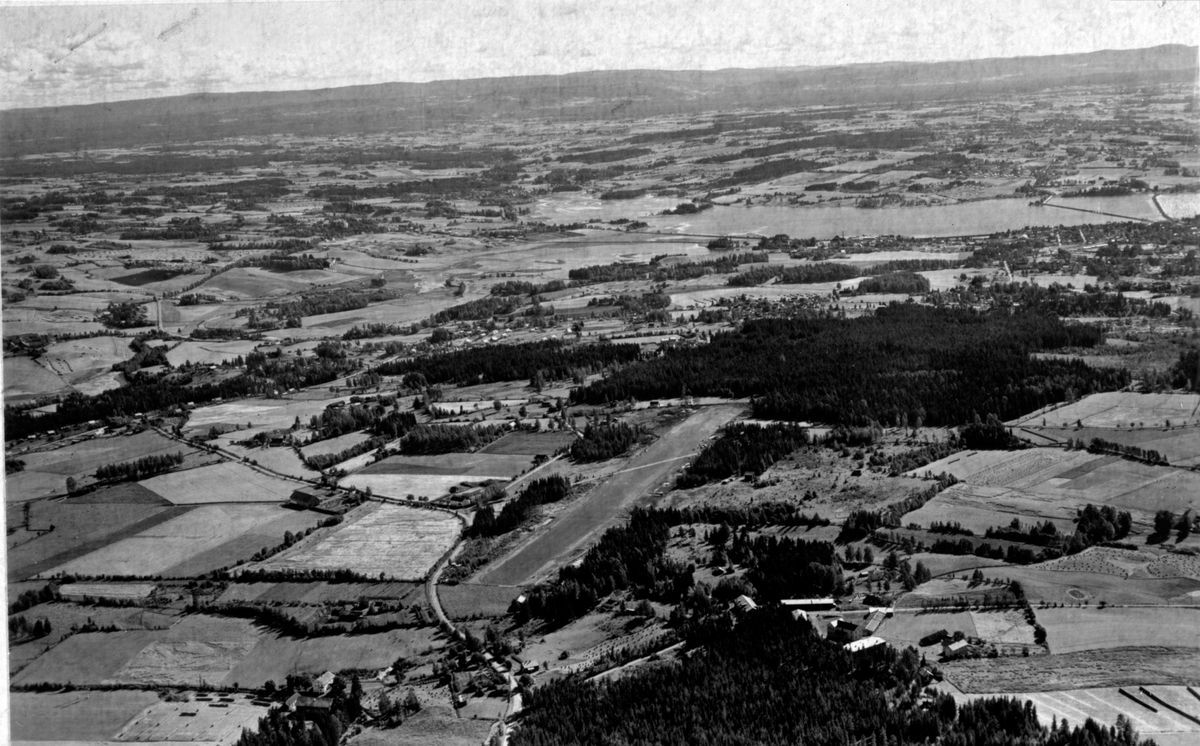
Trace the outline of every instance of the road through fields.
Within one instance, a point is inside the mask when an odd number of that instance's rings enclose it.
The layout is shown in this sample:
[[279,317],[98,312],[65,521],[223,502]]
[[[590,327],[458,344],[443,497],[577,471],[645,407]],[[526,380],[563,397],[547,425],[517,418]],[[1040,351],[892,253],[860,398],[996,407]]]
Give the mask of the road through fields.
[[545,533],[499,563],[479,578],[480,583],[498,585],[520,585],[528,582],[552,563],[566,556],[613,522],[638,499],[660,485],[672,471],[682,466],[686,457],[699,451],[705,441],[744,410],[744,405],[720,405],[703,408],[669,430],[605,483],[597,487],[551,525]]

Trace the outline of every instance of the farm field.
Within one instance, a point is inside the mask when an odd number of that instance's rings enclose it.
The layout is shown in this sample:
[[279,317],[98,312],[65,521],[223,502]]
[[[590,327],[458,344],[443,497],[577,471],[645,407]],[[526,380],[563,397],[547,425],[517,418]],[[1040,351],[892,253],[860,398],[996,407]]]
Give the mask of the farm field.
[[[292,448],[284,446],[247,448],[235,445],[223,445],[224,449],[236,457],[249,459],[254,465],[288,476],[305,480],[311,479],[320,473],[306,466]],[[301,485],[291,482],[281,482],[288,485],[293,489]],[[260,478],[267,477],[259,473]]]
[[502,455],[483,453],[452,453],[430,456],[391,456],[368,466],[357,474],[362,475],[415,475],[460,476],[464,479],[478,480],[485,479],[510,479],[531,465],[531,459],[520,455]]
[[137,606],[126,607],[94,606],[64,601],[38,605],[33,613],[38,618],[43,618],[52,624],[53,631],[49,636],[15,643],[10,646],[9,654],[10,672],[17,672],[44,653],[46,648],[57,643],[72,634],[72,629],[81,629],[93,623],[100,629],[114,628],[119,631],[146,630],[166,630],[180,620],[168,609],[162,613]]
[[217,464],[172,472],[144,480],[141,484],[176,505],[193,505],[209,503],[237,503],[282,502],[287,500],[299,484],[269,476],[247,466],[230,462],[222,462]]
[[979,534],[992,527],[1008,524],[1014,517],[1026,522],[1050,520],[1061,530],[1072,531],[1076,511],[1087,504],[1108,505],[1131,512],[1134,524],[1133,536],[1152,534],[1154,512],[1165,508],[1178,514],[1200,508],[1200,475],[1190,471],[1143,464],[1110,456],[1040,448],[1021,451],[989,453],[986,458],[950,457],[923,468],[934,473],[956,469],[962,482],[944,491],[920,509],[906,515],[906,520],[928,525],[934,521],[956,521]]
[[1160,646],[1200,648],[1200,608],[1086,608],[1041,609],[1036,612],[1038,620],[1047,630],[1047,640],[1051,653],[1055,654],[1138,646]]
[[1167,430],[1160,421],[1157,426],[1136,429],[1053,427],[1040,427],[1017,430],[1017,434],[1037,444],[1045,443],[1047,438],[1062,444],[1070,439],[1081,440],[1087,443],[1096,438],[1125,445],[1135,445],[1142,448],[1156,450],[1173,466],[1195,466],[1200,464],[1200,427],[1190,426],[1174,426]]
[[1178,219],[1193,217],[1200,213],[1200,194],[1192,193],[1182,193],[1180,194],[1166,194],[1156,195],[1155,199],[1164,211],[1173,218]]
[[[1153,739],[1158,746],[1186,746],[1200,741],[1200,726],[1155,703],[1140,692],[1140,687],[1130,687],[1125,690],[1157,709],[1153,712],[1122,695],[1117,688],[1097,688],[1023,694],[1015,695],[1033,702],[1038,712],[1039,719],[1047,728],[1055,718],[1077,727],[1089,718],[1108,726],[1115,725],[1118,714],[1123,714],[1132,724],[1140,737]],[[1156,686],[1147,688],[1160,698],[1193,715],[1200,715],[1200,703],[1182,686]]]
[[264,635],[249,653],[241,659],[223,681],[227,685],[236,682],[244,686],[261,686],[267,679],[282,683],[288,674],[297,673],[319,674],[328,670],[357,669],[380,670],[391,665],[401,656],[411,658],[439,649],[444,643],[442,635],[431,626],[417,629],[400,629],[379,633],[322,637],[300,640],[274,635]]
[[423,585],[414,582],[360,583],[332,583],[320,581],[316,582],[279,582],[231,583],[219,598],[217,603],[246,602],[275,603],[293,605],[322,604],[346,601],[355,601],[364,596],[375,598],[395,598],[405,605],[423,601]]
[[1046,692],[1100,687],[1169,685],[1195,685],[1195,673],[1200,665],[1200,651],[1193,649],[1176,649],[1164,647],[1141,646],[1132,648],[1094,650],[1077,653],[1023,657],[1017,656],[956,661],[941,665],[945,678],[965,693]]
[[406,720],[403,727],[385,730],[370,728],[348,741],[349,746],[475,746],[486,741],[494,722],[488,719],[478,719],[460,718],[449,706],[435,707],[424,706],[421,712]]
[[279,545],[286,531],[304,531],[320,522],[321,515],[289,510],[274,504],[201,505],[135,535],[110,544],[40,573],[44,576],[60,573],[88,575],[155,576],[192,576],[230,565],[253,554],[263,547]]
[[76,691],[64,693],[36,693],[16,692],[10,693],[10,716],[12,743],[31,742],[98,742],[111,741],[124,725],[146,709],[161,701],[154,691],[119,690],[115,691]]
[[149,583],[71,583],[59,586],[59,594],[65,599],[101,598],[106,599],[124,599],[133,600],[146,598],[154,592],[157,584]]
[[368,474],[358,473],[343,478],[337,483],[342,487],[351,487],[363,490],[370,488],[375,495],[404,499],[426,498],[433,499],[446,495],[454,488],[469,484],[476,484],[486,480],[486,477],[474,477],[462,474],[450,475],[410,474]]
[[[1152,606],[1183,606],[1196,604],[1196,597],[1191,594],[1200,587],[1200,581],[1187,578],[1157,578],[1116,576],[1100,572],[1069,572],[1043,569],[1037,565],[1022,566],[1009,565],[981,568],[984,578],[1003,584],[1011,580],[1019,581],[1031,603],[1078,605],[1086,602],[1094,606],[1103,600],[1109,605]],[[942,577],[921,585],[915,591],[901,598],[901,605],[919,605],[919,599],[977,595],[994,591],[998,586],[970,586],[968,581],[961,578],[967,574],[964,570],[959,577]]]
[[[40,366],[32,357],[18,356],[20,357],[4,357],[4,397],[10,401],[19,401],[26,398],[30,399],[62,391],[71,391],[71,385],[57,375]],[[5,326],[9,325],[6,318]]]
[[303,446],[301,450],[306,458],[310,457],[336,454],[371,438],[370,434],[361,431],[319,441],[310,445]]
[[227,361],[231,362],[239,356],[243,357],[257,347],[258,343],[253,341],[205,341],[201,342],[185,341],[171,348],[167,353],[167,360],[174,366],[179,366],[188,362],[200,365],[219,365]]
[[534,433],[518,432],[509,434],[481,449],[480,453],[485,454],[510,455],[524,455],[533,456],[541,454],[551,455],[560,448],[570,447],[576,436],[572,433],[558,431],[551,433]]
[[468,619],[478,617],[498,617],[505,614],[513,600],[519,595],[519,591],[509,586],[496,586],[468,583],[460,584],[440,584],[437,589],[438,599],[446,614],[452,619]]
[[414,580],[422,578],[440,556],[453,545],[462,527],[457,519],[444,513],[392,504],[371,503],[364,510],[335,528],[332,532],[319,537],[313,537],[255,566],[267,570],[347,569],[369,576],[387,577],[399,580]]
[[49,346],[39,360],[39,364],[52,371],[68,383],[74,385],[110,370],[114,364],[129,359],[133,354],[129,346],[129,340],[121,337],[103,336],[98,337],[60,342]]
[[176,742],[199,741],[225,746],[236,742],[244,730],[255,730],[259,719],[266,716],[267,706],[253,704],[250,695],[235,694],[231,695],[205,695],[203,700],[194,695],[187,702],[156,702],[137,715],[116,734],[116,740],[136,742]]
[[328,404],[334,401],[348,400],[348,396],[336,397],[331,395],[328,399],[304,400],[278,399],[246,399],[196,408],[190,414],[186,428],[187,433],[207,432],[212,427],[218,425],[245,426],[248,422],[252,429],[227,434],[230,440],[243,440],[250,437],[260,429],[290,428],[298,416],[304,424],[314,415],[320,414]]
[[186,456],[199,453],[193,446],[166,438],[151,430],[145,430],[135,435],[98,437],[55,449],[41,450],[15,455],[26,463],[25,470],[9,476],[5,481],[10,493],[7,499],[31,499],[49,494],[65,494],[65,478],[73,477],[83,483],[85,477],[92,475],[98,467],[108,464],[129,462],[149,455],[182,453]]
[[[127,502],[83,503],[75,501],[37,501],[30,504],[30,531],[19,529],[8,537],[7,551],[9,580],[24,578],[38,574],[185,515],[191,509],[173,507],[156,498],[156,502]],[[8,524],[15,527],[23,525],[23,511],[9,509]],[[55,527],[53,531],[46,531],[51,524]]]
[[1168,419],[1172,426],[1200,424],[1200,394],[1172,394],[1168,393],[1146,394],[1123,392],[1110,392],[1091,395],[1071,404],[1056,408],[1043,414],[1039,413],[1007,423],[1017,425],[1039,425],[1044,417],[1048,424],[1065,423],[1073,425],[1078,421],[1085,427],[1107,428],[1130,427],[1131,423],[1145,423],[1151,427],[1162,426]]

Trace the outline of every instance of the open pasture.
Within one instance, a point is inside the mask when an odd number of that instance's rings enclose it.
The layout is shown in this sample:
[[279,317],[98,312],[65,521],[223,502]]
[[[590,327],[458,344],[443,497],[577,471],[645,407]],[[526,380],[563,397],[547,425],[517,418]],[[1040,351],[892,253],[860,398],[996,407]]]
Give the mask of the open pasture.
[[1078,455],[1054,449],[1030,449],[1022,451],[1005,451],[1001,450],[960,452],[908,472],[907,476],[919,476],[929,473],[935,474],[947,473],[953,475],[960,481],[975,485],[1004,486],[1011,482],[1056,464],[1072,460],[1073,455],[1078,461]]
[[508,434],[482,449],[480,453],[486,454],[535,456],[536,455],[551,455],[560,448],[569,447],[576,437],[573,433],[560,431],[540,433],[517,432]]
[[1133,445],[1146,449],[1158,451],[1172,466],[1200,466],[1200,427],[1174,426],[1168,429],[1160,421],[1152,427],[1148,421],[1146,428],[1129,429],[1125,428],[1110,428],[1038,427],[1017,430],[1016,434],[1037,445],[1049,441],[1063,443],[1069,440],[1082,440],[1087,443],[1096,438],[1125,445]]
[[339,486],[356,488],[363,490],[370,488],[375,495],[405,499],[410,497],[434,499],[446,495],[451,489],[461,487],[465,483],[473,484],[487,479],[482,477],[473,477],[462,474],[453,475],[375,474],[364,474],[360,473],[348,476],[339,481]]
[[[1126,690],[1158,711],[1154,712],[1122,695],[1117,687],[1020,694],[1016,695],[1032,702],[1037,709],[1039,721],[1048,728],[1055,720],[1068,722],[1072,727],[1081,725],[1089,718],[1106,726],[1115,726],[1118,715],[1124,715],[1141,737],[1154,740],[1160,746],[1184,745],[1200,742],[1200,726],[1156,703],[1140,693],[1137,687],[1130,687]],[[1200,716],[1200,703],[1182,686],[1157,686],[1147,688],[1157,696],[1179,708],[1196,716]]]
[[196,292],[222,295],[241,299],[258,298],[285,295],[306,290],[317,284],[334,284],[353,279],[347,276],[327,271],[321,271],[298,273],[275,273],[252,267],[240,267],[218,274],[200,285]]
[[[249,459],[253,464],[272,471],[299,479],[310,479],[318,475],[317,471],[306,466],[292,448],[283,446],[265,447],[246,447],[235,445],[223,445],[224,449],[239,459],[244,458]],[[293,488],[300,486],[293,484]]]
[[443,703],[439,706],[424,705],[422,710],[405,721],[403,728],[383,729],[370,728],[355,736],[348,743],[352,746],[476,746],[487,741],[495,723],[492,718],[474,719],[461,717],[446,704],[442,696]]
[[367,440],[372,437],[369,433],[358,431],[336,437],[318,441],[309,445],[304,446],[300,449],[306,458],[336,454]]
[[329,670],[357,669],[380,670],[392,665],[398,657],[414,658],[441,646],[442,633],[432,626],[414,629],[398,629],[380,633],[322,637],[299,640],[272,634],[263,635],[255,646],[233,669],[222,682],[228,685],[236,682],[242,686],[260,686],[269,679],[281,684],[289,673],[319,674]]
[[[193,433],[199,431],[206,432],[214,425],[250,425],[252,430],[265,429],[290,428],[298,416],[303,424],[313,416],[321,413],[329,403],[338,400],[348,400],[349,396],[338,397],[332,396],[325,400],[247,399],[201,407],[192,411],[186,428]],[[242,440],[251,436],[254,432],[229,433],[229,440]]]
[[166,630],[134,630],[114,633],[88,632],[70,636],[35,659],[11,678],[12,685],[53,684],[99,684],[108,680],[129,660],[153,640],[159,639],[166,634]]
[[[989,528],[1008,525],[1015,517],[1025,523],[1040,523],[1048,519],[1062,531],[1073,531],[1076,503],[1064,505],[1049,501],[1030,500],[1021,492],[992,487],[978,487],[961,483],[942,492],[923,507],[904,516],[905,523],[913,522],[926,526],[934,522],[956,522],[980,536]],[[1076,507],[1083,507],[1084,503],[1080,502]]]
[[85,332],[102,332],[107,329],[100,323],[94,320],[94,313],[89,310],[51,309],[47,310],[31,307],[5,305],[3,310],[4,332],[8,336],[31,333],[42,334],[77,334]]
[[438,598],[446,614],[453,619],[463,619],[504,616],[512,602],[520,594],[519,589],[503,586],[464,583],[451,585],[445,584],[437,586]]
[[[1010,452],[993,452],[987,456],[988,466],[982,469],[970,465],[977,460],[969,456],[958,461],[968,463],[960,471],[963,482],[943,492],[920,509],[906,515],[905,520],[927,525],[933,521],[956,521],[980,534],[988,528],[1007,524],[1015,517],[1026,523],[1050,520],[1061,530],[1071,531],[1077,510],[1088,504],[1107,505],[1131,512],[1134,524],[1133,536],[1151,534],[1154,513],[1163,508],[1179,513],[1200,508],[1200,474],[1173,468],[1147,465],[1111,456],[1041,448]],[[924,468],[936,473],[959,466],[953,456]]]
[[223,746],[236,742],[244,730],[255,731],[258,722],[268,711],[266,705],[254,705],[249,694],[220,695],[220,700],[228,699],[233,701],[218,701],[218,696],[213,696],[211,701],[198,700],[193,697],[185,702],[158,701],[134,717],[116,735],[116,740],[130,742],[184,742],[193,741],[211,743]]
[[918,561],[922,562],[934,578],[944,574],[969,572],[978,567],[1001,566],[1006,566],[1005,561],[967,555],[954,555],[924,552],[914,554],[909,557],[911,565],[915,566]]
[[10,695],[11,715],[11,738],[14,743],[51,741],[56,742],[111,742],[124,725],[143,711],[159,702],[158,694],[152,691],[118,690],[114,691],[76,691],[61,693],[37,693],[15,692]]
[[[4,395],[7,400],[22,399],[31,399],[50,394],[69,391],[71,387],[69,383],[57,374],[41,365],[31,358],[23,356],[11,357],[6,356],[3,360],[3,371]],[[6,319],[5,326],[9,326]]]
[[299,485],[270,476],[244,465],[232,462],[221,462],[205,466],[172,472],[144,480],[141,484],[175,505],[191,505],[211,503],[249,503],[286,501]]
[[[115,503],[83,503],[72,501],[39,501],[30,503],[29,531],[23,528],[23,511],[10,507],[7,516],[9,526],[17,527],[16,531],[8,536],[7,551],[9,580],[31,577],[147,531],[186,514],[190,509],[170,506],[161,501],[157,504],[141,502]],[[54,530],[47,530],[53,524]]]
[[1008,645],[1035,645],[1034,628],[1025,620],[1023,611],[1014,609],[997,611],[974,611],[968,612],[973,620],[977,636],[987,642]]
[[941,665],[946,679],[966,693],[1048,692],[1089,688],[1196,684],[1196,671],[1200,669],[1200,652],[1192,648],[1140,647],[1086,651],[1077,653],[1023,657],[1016,656],[957,661]]
[[257,565],[263,569],[277,570],[298,569],[348,569],[369,576],[389,577],[400,580],[414,580],[422,578],[432,566],[456,541],[461,527],[457,519],[440,511],[425,510],[392,504],[374,503],[353,517],[349,518],[330,533],[304,542]]
[[1200,580],[1183,577],[1156,578],[1108,574],[1103,570],[1070,571],[1046,569],[1039,565],[986,568],[982,570],[984,576],[992,579],[1020,581],[1031,603],[1079,605],[1085,602],[1096,606],[1101,600],[1110,605],[1154,606],[1159,607],[1197,604],[1197,595],[1191,595],[1200,589]]
[[392,456],[368,466],[359,473],[366,475],[382,474],[455,476],[460,474],[464,480],[500,479],[509,480],[531,465],[531,461],[528,457],[482,453],[450,453],[430,456]]
[[[919,641],[924,637],[939,630],[944,629],[951,633],[960,632],[969,637],[977,636],[975,621],[970,612],[920,612],[914,613],[900,612],[887,619],[881,624],[876,633],[898,649],[910,646],[920,649]],[[923,649],[929,652],[940,654],[940,644],[936,644]]]
[[168,630],[143,633],[145,644],[125,660],[106,680],[113,683],[186,685],[203,683],[218,685],[258,642],[261,632],[248,620],[223,618],[200,615],[190,615]]
[[1048,424],[1081,423],[1083,427],[1108,428],[1128,428],[1133,424],[1145,422],[1148,426],[1163,426],[1169,419],[1171,426],[1200,424],[1200,394],[1193,394],[1110,392],[1095,394],[1045,413],[1037,413],[1010,423],[1020,425],[1039,425],[1044,417]]
[[127,338],[107,336],[65,341],[50,345],[39,359],[40,364],[53,371],[64,379],[73,384],[110,370],[113,365],[128,359],[133,355]]
[[[80,441],[57,449],[33,451],[19,456],[26,463],[25,471],[12,476],[18,477],[24,472],[34,472],[56,476],[61,483],[54,493],[65,493],[65,478],[69,476],[79,479],[92,474],[100,466],[116,463],[124,463],[151,455],[182,453],[186,456],[198,452],[193,446],[166,438],[151,430],[146,430],[131,436],[109,436]],[[25,499],[41,496],[37,493],[22,493]],[[16,485],[19,490],[20,480],[16,480]]]
[[416,602],[423,602],[423,585],[415,582],[351,583],[332,583],[321,581],[308,582],[279,582],[231,583],[217,601],[221,603],[252,602],[293,605],[324,604],[358,600],[363,597],[396,599],[405,605]]
[[188,362],[205,365],[213,364],[218,365],[227,361],[231,362],[239,356],[244,357],[258,345],[255,341],[191,341],[183,342],[175,346],[167,352],[167,359],[174,366],[180,366]]
[[316,525],[322,518],[319,514],[289,510],[274,504],[227,504],[199,506],[135,535],[114,542],[41,573],[51,575],[58,572],[88,576],[115,575],[138,577],[163,575],[168,577],[197,575],[234,564],[237,560],[246,558],[263,548],[280,544],[286,531],[303,531]]
[[45,618],[52,626],[53,630],[48,637],[26,640],[10,645],[9,654],[10,670],[19,671],[43,654],[47,648],[59,643],[72,634],[73,630],[82,629],[92,624],[101,629],[114,629],[122,632],[129,631],[166,630],[178,622],[180,618],[170,613],[162,613],[136,606],[122,607],[86,605],[69,602],[54,602],[38,605],[30,614],[30,618]]
[[71,583],[59,586],[59,594],[66,599],[82,599],[87,598],[129,600],[138,600],[147,598],[152,594],[157,586],[152,583]]
[[1200,648],[1200,609],[1188,608],[1079,608],[1064,608],[1042,609],[1036,612],[1038,620],[1047,630],[1047,640],[1051,653],[1058,654],[1091,650],[1143,646],[1160,646]]

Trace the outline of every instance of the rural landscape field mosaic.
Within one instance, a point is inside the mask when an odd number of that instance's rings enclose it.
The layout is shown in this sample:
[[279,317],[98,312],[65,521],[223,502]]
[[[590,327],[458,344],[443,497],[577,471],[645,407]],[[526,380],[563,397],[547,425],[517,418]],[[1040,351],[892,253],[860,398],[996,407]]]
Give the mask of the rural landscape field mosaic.
[[84,107],[93,127],[55,109],[0,110],[9,688],[13,742],[251,746],[757,743],[1168,746],[1200,745],[1200,187],[1195,47],[994,60],[987,70],[950,64],[674,73],[631,80],[606,71],[554,79],[497,78],[491,88],[433,82],[414,92],[214,94],[208,103],[177,101],[174,125],[145,100]]

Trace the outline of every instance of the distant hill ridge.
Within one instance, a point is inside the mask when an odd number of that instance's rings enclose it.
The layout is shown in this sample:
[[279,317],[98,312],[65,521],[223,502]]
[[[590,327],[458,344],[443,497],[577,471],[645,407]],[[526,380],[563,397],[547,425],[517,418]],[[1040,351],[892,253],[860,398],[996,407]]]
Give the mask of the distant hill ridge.
[[271,134],[338,135],[385,131],[411,131],[469,121],[535,119],[549,120],[632,119],[663,114],[692,114],[730,109],[921,102],[982,98],[1038,91],[1061,86],[1111,84],[1136,86],[1196,82],[1199,67],[1197,46],[1164,45],[1150,48],[1035,57],[998,58],[927,63],[895,62],[834,66],[693,71],[631,70],[409,83],[389,83],[304,91],[209,93],[98,104],[0,111],[0,156],[9,157],[27,154]]

